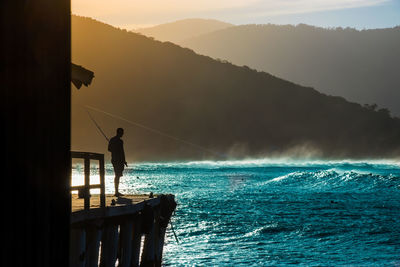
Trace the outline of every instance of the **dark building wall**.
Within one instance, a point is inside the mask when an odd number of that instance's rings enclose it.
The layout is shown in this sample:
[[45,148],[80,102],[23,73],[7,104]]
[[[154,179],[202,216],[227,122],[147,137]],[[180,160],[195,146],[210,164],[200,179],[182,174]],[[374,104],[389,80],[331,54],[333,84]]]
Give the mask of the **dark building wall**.
[[1,238],[5,247],[2,248],[1,266],[68,266],[70,200],[69,187],[70,162],[70,0],[2,0],[0,4],[0,58],[1,118],[2,146],[6,159],[1,164],[0,172],[3,186],[0,194],[2,201],[1,207],[2,233]]

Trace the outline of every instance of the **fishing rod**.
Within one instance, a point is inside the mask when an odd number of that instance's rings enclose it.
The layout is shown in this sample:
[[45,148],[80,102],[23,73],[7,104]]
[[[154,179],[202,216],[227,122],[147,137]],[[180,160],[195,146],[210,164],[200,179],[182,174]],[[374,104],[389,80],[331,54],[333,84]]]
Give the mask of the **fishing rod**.
[[[85,108],[105,114],[109,116],[126,122],[137,127],[139,127],[147,130],[157,134],[168,138],[185,144],[194,147],[198,149],[223,158],[227,158],[227,156],[226,156],[214,151],[199,145],[171,135],[147,126],[124,118],[120,116],[116,115],[110,113],[91,106],[86,105]],[[95,123],[97,127],[106,138],[107,138],[104,134],[100,127]],[[92,120],[95,122],[93,118]]]
[[97,128],[104,137],[109,143],[110,140],[109,139],[102,130],[101,128],[94,119],[90,113],[87,109],[85,109],[88,115]]

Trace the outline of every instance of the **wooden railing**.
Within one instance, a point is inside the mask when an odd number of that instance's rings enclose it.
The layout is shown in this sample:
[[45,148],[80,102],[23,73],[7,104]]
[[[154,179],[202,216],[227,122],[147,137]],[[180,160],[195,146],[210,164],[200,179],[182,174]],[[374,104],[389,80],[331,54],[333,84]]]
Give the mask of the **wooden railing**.
[[[104,154],[95,153],[87,152],[83,152],[71,151],[71,159],[84,159],[84,185],[76,186],[71,186],[71,191],[77,191],[83,192],[84,200],[84,209],[89,211],[90,207],[90,189],[95,189],[100,188],[100,207],[106,207],[105,198],[105,175],[104,158]],[[99,160],[99,166],[100,184],[90,184],[90,160]]]

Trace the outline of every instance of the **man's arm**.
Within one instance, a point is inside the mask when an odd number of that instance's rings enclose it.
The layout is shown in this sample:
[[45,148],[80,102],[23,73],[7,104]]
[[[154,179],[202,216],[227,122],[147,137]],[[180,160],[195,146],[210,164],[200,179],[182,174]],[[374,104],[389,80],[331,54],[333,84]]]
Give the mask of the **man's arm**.
[[122,143],[122,158],[124,163],[126,167],[128,167],[125,157],[124,147],[123,144],[123,140]]
[[108,151],[111,152],[112,152],[113,148],[113,143],[112,145],[113,141],[112,143],[113,139],[110,139],[109,143],[108,144]]

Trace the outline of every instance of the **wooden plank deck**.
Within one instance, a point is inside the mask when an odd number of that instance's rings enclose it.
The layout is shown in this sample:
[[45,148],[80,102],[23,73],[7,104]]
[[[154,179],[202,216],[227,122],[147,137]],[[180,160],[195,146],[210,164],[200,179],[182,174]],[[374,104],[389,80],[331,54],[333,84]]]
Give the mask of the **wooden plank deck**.
[[[92,194],[90,200],[90,210],[84,210],[84,198],[78,198],[78,194],[72,194],[71,199],[72,197],[71,212],[72,210],[71,219],[71,224],[78,223],[84,221],[104,218],[108,217],[130,215],[140,211],[144,206],[146,204],[153,206],[159,205],[160,201],[159,196],[155,195],[151,199],[148,194],[138,195],[125,195],[121,197],[116,197],[113,195],[106,195],[106,208],[100,208],[100,194]],[[115,205],[111,205],[113,200],[115,201]]]

